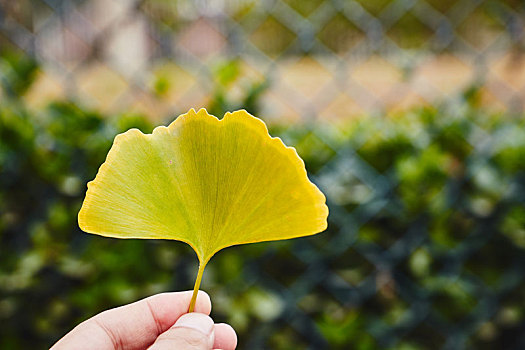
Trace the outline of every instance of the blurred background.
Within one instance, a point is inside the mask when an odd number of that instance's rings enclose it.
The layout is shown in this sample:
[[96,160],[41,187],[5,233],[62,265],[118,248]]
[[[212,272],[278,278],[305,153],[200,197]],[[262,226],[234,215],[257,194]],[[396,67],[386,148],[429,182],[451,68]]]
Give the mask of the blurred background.
[[244,108],[267,122],[273,135],[298,148],[312,180],[325,192],[330,210],[328,231],[312,237],[228,248],[216,255],[205,271],[202,287],[212,296],[215,321],[232,323],[239,336],[239,349],[525,349],[525,6],[521,0],[311,0],[193,0],[17,0],[0,0],[0,323],[0,349],[47,348],[79,322],[103,310],[159,292],[192,289],[198,262],[190,248],[179,242],[108,239],[81,233],[76,218],[87,186],[105,157],[115,135],[135,126],[146,133],[192,108],[205,107],[219,118],[226,111]]

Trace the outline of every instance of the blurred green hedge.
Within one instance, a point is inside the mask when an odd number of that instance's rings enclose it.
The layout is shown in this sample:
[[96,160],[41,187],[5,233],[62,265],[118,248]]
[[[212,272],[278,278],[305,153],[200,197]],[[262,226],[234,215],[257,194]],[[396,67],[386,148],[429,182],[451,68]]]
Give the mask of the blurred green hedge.
[[[226,249],[214,258],[205,275],[202,287],[213,297],[215,319],[233,324],[240,338],[240,348],[290,349],[295,348],[373,349],[504,348],[523,345],[525,314],[523,269],[525,258],[525,124],[522,119],[486,114],[466,103],[449,112],[431,109],[411,111],[389,118],[366,118],[337,125],[322,123],[272,127],[272,133],[295,145],[314,181],[325,191],[331,212],[326,233],[302,239],[258,244]],[[191,288],[197,265],[193,252],[182,243],[165,241],[118,240],[82,234],[77,225],[77,214],[87,186],[105,157],[115,135],[134,126],[149,133],[153,125],[142,117],[132,115],[104,116],[69,102],[57,102],[38,112],[29,112],[16,97],[24,92],[35,68],[29,64],[15,65],[3,60],[3,96],[0,105],[0,322],[0,349],[46,348],[82,320],[106,309],[158,292]],[[228,106],[222,99],[214,109]]]

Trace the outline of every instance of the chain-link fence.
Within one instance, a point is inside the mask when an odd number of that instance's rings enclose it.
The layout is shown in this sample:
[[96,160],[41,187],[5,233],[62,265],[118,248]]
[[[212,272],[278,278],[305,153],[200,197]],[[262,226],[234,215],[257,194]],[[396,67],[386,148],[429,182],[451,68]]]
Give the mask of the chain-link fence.
[[[336,348],[377,349],[522,349],[525,345],[524,273],[525,129],[521,121],[494,118],[480,109],[519,114],[523,110],[525,71],[523,56],[525,8],[520,1],[459,0],[289,1],[67,1],[0,1],[0,46],[22,51],[39,61],[34,83],[19,97],[32,109],[42,108],[51,100],[69,98],[109,114],[133,111],[163,120],[193,107],[207,106],[217,111],[246,106],[267,120],[301,120],[296,126],[280,129],[277,122],[273,134],[296,146],[314,180],[326,194],[330,211],[328,231],[309,238],[228,249],[212,260],[202,286],[212,294],[215,315],[235,325],[244,349]],[[57,124],[40,126],[60,140],[55,143],[63,161],[75,157],[76,169],[59,181],[56,192],[66,191],[67,205],[57,208],[52,200],[50,220],[78,204],[84,190],[70,190],[75,183],[83,184],[92,175],[78,158],[94,166],[102,153],[91,136],[85,144],[66,139],[75,128],[68,116],[77,114],[87,130],[100,121],[63,105],[37,121],[58,120]],[[152,260],[145,275],[151,279],[162,278],[152,268],[175,272],[160,289],[191,287],[194,267],[192,254],[179,248],[179,260],[172,256],[173,245],[161,243],[97,243],[91,256],[98,269],[105,271],[104,249],[127,248],[120,258],[140,277],[141,269],[132,264],[142,256],[130,254],[135,249]],[[48,273],[64,291],[76,290],[69,283],[78,283],[104,300],[105,288],[120,295],[130,288],[122,280],[97,290],[81,262],[87,258],[74,255],[64,265],[80,267],[80,271],[50,267]],[[36,296],[53,299],[52,310],[67,319],[59,305],[94,306],[79,293],[63,304],[49,296],[50,291],[21,293],[7,273],[0,276],[7,285],[6,300]],[[9,184],[1,199],[25,185],[14,183],[31,172],[14,161],[0,184]],[[34,145],[45,149],[36,154],[47,160],[50,137],[37,129]],[[369,115],[395,113],[418,106],[441,107],[413,110],[393,119],[375,118]],[[108,140],[117,130],[95,126],[92,133]],[[8,227],[19,209],[9,207],[0,227]],[[43,228],[21,227],[42,241]],[[71,237],[71,222],[56,230],[65,237]],[[10,304],[0,302],[0,315],[8,315]],[[5,247],[24,245],[10,238]],[[83,245],[71,238],[73,250]],[[45,333],[44,320],[35,327]],[[349,123],[347,117],[366,115]],[[133,300],[134,293],[117,300]],[[25,265],[35,266],[31,255]],[[337,125],[318,121],[337,120]],[[118,270],[130,274],[124,265]]]
[[227,89],[234,101],[255,82],[267,86],[261,97],[261,114],[269,118],[342,118],[363,113],[396,111],[410,106],[441,103],[473,89],[479,89],[483,105],[498,109],[522,110],[525,84],[524,38],[523,31],[525,9],[520,1],[454,0],[296,1],[260,1],[246,0],[224,1],[166,1],[162,0],[124,1],[111,0],[71,1],[38,0],[34,1],[4,1],[0,9],[0,42],[2,46],[14,46],[37,58],[42,65],[42,73],[27,99],[38,107],[47,98],[74,97],[108,111],[136,110],[157,118],[184,112],[191,107],[207,106],[215,88],[217,76],[225,62],[235,61],[240,78]]

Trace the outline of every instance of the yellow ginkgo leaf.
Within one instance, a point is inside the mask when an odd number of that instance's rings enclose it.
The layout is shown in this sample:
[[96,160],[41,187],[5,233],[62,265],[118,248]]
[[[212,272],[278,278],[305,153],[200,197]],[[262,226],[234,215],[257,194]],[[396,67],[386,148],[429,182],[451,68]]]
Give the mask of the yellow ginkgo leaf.
[[[167,127],[157,127],[152,134],[144,134],[134,128],[116,137],[107,158],[93,181],[88,184],[88,190],[78,217],[80,227],[84,231],[104,236],[123,238],[169,239],[186,242],[194,249],[200,262],[194,296],[198,290],[205,265],[216,252],[228,246],[256,242],[285,239],[315,234],[326,229],[328,211],[323,193],[308,180],[304,164],[294,148],[286,147],[280,139],[270,137],[264,123],[243,110],[226,114],[222,120],[210,115],[203,108],[196,113],[193,109],[180,116]],[[191,312],[195,303],[192,299]]]

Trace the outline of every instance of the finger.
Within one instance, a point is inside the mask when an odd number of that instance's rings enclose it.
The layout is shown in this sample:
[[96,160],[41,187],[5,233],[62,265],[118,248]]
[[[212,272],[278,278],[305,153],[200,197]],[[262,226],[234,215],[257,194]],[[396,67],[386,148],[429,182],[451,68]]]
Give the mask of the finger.
[[227,324],[221,323],[219,324],[215,324],[215,339],[213,347],[214,349],[229,350],[234,350],[237,345],[237,337],[236,333],[232,327]]
[[187,313],[189,314],[182,315],[171,328],[159,336],[153,345],[148,350],[170,350],[174,349],[197,350],[211,350],[214,344],[214,322],[209,316],[197,313]]
[[[80,324],[57,343],[52,349],[56,350],[65,349],[99,349],[103,350],[126,349],[143,349],[152,344],[157,338],[161,334],[171,327],[181,315],[187,313],[192,293],[193,292],[179,292],[158,294],[131,304],[106,311]],[[211,310],[211,302],[209,296],[204,291],[199,291],[194,311],[205,314],[209,314]]]

